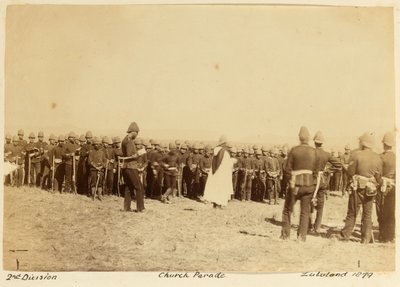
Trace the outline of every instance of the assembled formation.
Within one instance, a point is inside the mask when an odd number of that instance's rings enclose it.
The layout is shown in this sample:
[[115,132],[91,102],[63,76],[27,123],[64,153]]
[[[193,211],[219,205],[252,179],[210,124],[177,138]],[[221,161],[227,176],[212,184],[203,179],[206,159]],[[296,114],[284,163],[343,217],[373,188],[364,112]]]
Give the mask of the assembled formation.
[[[136,200],[136,212],[144,212],[144,198],[159,200],[169,204],[172,197],[184,197],[202,202],[208,178],[212,175],[216,157],[213,153],[215,146],[201,142],[175,140],[168,143],[153,139],[142,139],[138,137],[140,127],[133,121],[129,126],[125,137],[95,137],[90,130],[84,135],[77,136],[73,131],[65,135],[49,135],[47,143],[43,132],[29,134],[27,142],[24,138],[24,132],[21,128],[16,136],[5,135],[4,160],[13,168],[4,176],[4,185],[20,187],[23,185],[40,188],[52,192],[80,194],[99,200],[104,196],[122,196],[124,200],[124,211],[131,211],[131,201]],[[372,209],[375,202],[380,230],[379,242],[394,242],[395,234],[395,133],[386,133],[382,141],[384,152],[379,155],[373,151],[375,140],[372,133],[364,133],[359,139],[359,147],[353,150],[346,144],[343,153],[334,151],[326,152],[323,148],[325,141],[322,132],[318,131],[313,138],[314,146],[310,145],[311,138],[307,127],[301,127],[299,134],[300,144],[290,149],[286,144],[269,148],[257,145],[233,145],[224,138],[220,139],[221,147],[235,160],[232,167],[232,200],[247,201],[254,201],[271,205],[279,204],[279,200],[284,200],[281,239],[289,239],[291,224],[291,215],[296,201],[300,200],[300,222],[297,234],[299,239],[305,241],[309,232],[320,233],[324,205],[329,191],[337,191],[343,195],[349,194],[348,210],[344,228],[336,237],[341,240],[348,240],[354,228],[358,211],[362,206],[362,243],[368,243],[374,240],[372,232]],[[310,210],[316,210],[316,219],[310,222]]]

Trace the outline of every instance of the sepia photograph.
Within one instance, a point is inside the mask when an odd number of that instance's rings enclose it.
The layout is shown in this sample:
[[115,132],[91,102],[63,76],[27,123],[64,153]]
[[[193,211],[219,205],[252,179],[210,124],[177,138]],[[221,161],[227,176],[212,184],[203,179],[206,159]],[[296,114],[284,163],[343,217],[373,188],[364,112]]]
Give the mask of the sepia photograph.
[[268,273],[299,273],[306,277],[345,277],[350,271],[368,277],[375,273],[393,274],[396,270],[396,178],[395,11],[394,6],[250,5],[137,5],[65,5],[25,4],[6,5],[4,13],[4,32],[3,217],[3,272],[20,272],[38,281],[37,272],[47,280],[53,280],[54,272],[155,272],[157,278],[193,277],[222,278],[229,273],[263,274]]

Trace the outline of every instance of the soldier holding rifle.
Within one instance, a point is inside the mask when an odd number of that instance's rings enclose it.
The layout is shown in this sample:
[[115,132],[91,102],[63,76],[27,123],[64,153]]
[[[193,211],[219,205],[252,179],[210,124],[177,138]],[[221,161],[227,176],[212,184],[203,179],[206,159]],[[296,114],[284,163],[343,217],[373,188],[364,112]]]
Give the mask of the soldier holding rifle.
[[90,168],[90,175],[91,181],[90,179],[91,194],[93,201],[95,197],[101,201],[102,199],[102,181],[104,173],[104,169],[107,161],[106,156],[104,150],[101,145],[101,141],[96,136],[93,141],[94,149],[89,152],[88,159],[88,164]]

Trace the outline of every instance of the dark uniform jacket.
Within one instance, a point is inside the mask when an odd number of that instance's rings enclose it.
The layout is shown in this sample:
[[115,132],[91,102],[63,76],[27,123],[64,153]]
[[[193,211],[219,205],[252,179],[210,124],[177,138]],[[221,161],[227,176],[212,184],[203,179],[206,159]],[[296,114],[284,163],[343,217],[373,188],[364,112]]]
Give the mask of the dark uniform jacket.
[[382,175],[384,177],[395,179],[396,175],[396,157],[394,152],[392,151],[385,151],[385,152],[381,154],[381,159],[383,164]]
[[317,156],[316,149],[307,144],[301,144],[294,147],[289,152],[286,164],[285,169],[286,176],[291,177],[291,171],[307,170],[312,172],[314,174],[304,174],[296,176],[295,182],[296,186],[310,186],[314,185],[314,176],[317,172],[318,163],[317,162]]
[[369,178],[374,177],[380,183],[380,178],[382,174],[382,160],[380,156],[376,153],[370,149],[365,149],[357,152],[352,155],[351,161],[347,171],[349,176],[358,175]]
[[96,168],[100,168],[105,167],[107,159],[106,160],[106,155],[104,149],[97,149],[99,150],[94,149],[89,152],[88,161],[88,163],[91,169],[92,170],[96,170]]

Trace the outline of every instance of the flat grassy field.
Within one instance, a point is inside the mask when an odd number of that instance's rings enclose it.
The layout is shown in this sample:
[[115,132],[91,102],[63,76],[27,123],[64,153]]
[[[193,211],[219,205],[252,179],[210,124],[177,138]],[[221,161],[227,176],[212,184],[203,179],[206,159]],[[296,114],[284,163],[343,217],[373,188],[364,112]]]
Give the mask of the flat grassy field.
[[[20,270],[27,271],[204,271],[271,272],[334,271],[391,271],[395,269],[395,245],[378,243],[366,245],[359,244],[359,224],[355,229],[353,241],[343,242],[325,236],[327,232],[337,232],[343,225],[347,207],[347,197],[343,198],[332,194],[326,203],[323,224],[323,234],[319,236],[310,235],[304,243],[296,240],[296,231],[299,215],[294,217],[291,240],[285,241],[279,240],[283,200],[279,205],[273,206],[259,203],[233,201],[224,209],[213,209],[211,204],[206,204],[186,199],[175,198],[169,205],[153,200],[145,200],[145,213],[121,212],[124,200],[113,196],[104,198],[102,202],[81,195],[63,194],[52,194],[38,189],[5,187],[4,192],[4,230],[3,261],[5,270],[17,270],[17,260]],[[377,239],[377,225],[374,211],[374,231]],[[300,212],[298,203],[295,212]]]

